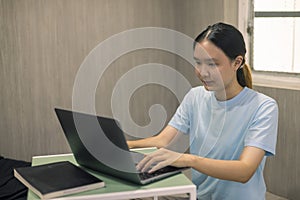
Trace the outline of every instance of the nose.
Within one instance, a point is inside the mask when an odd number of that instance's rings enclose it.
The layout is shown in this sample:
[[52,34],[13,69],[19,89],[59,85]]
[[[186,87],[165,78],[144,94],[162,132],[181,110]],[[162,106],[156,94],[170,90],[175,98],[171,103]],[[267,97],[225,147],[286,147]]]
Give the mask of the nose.
[[195,72],[198,76],[205,77],[209,76],[209,67],[206,65],[202,64],[200,65],[196,65],[195,68]]

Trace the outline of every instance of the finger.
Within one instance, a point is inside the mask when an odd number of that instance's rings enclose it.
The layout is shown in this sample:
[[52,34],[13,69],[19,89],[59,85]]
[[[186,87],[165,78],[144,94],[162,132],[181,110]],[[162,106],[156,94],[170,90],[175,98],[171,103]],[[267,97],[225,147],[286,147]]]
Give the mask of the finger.
[[141,170],[145,165],[145,164],[149,162],[149,160],[150,160],[155,157],[157,157],[160,153],[157,151],[154,152],[149,154],[146,154],[142,160],[138,163],[136,167],[138,169],[136,170]]
[[147,156],[146,156],[137,164],[136,168],[137,170],[141,170],[144,166],[149,160],[150,158]]
[[146,162],[141,170],[143,172],[144,172],[148,171],[159,163],[165,160],[164,159],[164,158],[160,156],[155,156],[157,157],[151,157],[151,159],[149,159],[147,163]]
[[167,153],[165,154],[160,156],[158,160],[160,162],[158,162],[153,166],[152,167],[152,168],[147,172],[152,173],[157,170],[167,166],[170,165],[171,165],[179,159],[181,154],[174,153],[170,154],[172,153]]
[[169,158],[163,155],[157,155],[159,156],[151,157],[151,160],[150,158],[146,164],[145,162],[145,164],[141,171],[143,172],[151,170],[153,167],[157,165],[161,162],[163,162]]
[[168,151],[162,148],[158,150],[145,156],[144,159],[141,160],[136,167],[137,169],[138,170],[143,172],[147,171],[153,167],[153,166],[157,165],[157,163],[167,159],[170,157],[167,155]]
[[163,161],[158,163],[149,170],[148,173],[152,173],[162,168],[167,166],[168,164],[168,162],[167,161]]

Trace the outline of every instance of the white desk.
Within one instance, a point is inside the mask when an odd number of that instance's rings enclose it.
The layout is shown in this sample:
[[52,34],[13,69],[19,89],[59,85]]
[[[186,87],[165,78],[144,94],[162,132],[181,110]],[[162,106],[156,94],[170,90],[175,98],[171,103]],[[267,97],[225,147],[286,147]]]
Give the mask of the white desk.
[[[58,198],[55,198],[55,200],[88,200],[86,199],[95,200],[117,200],[134,198],[153,197],[156,199],[160,196],[172,195],[177,194],[189,194],[191,200],[196,200],[196,187],[183,173],[150,184],[141,186],[106,175],[89,171],[90,173],[104,181],[107,187],[102,188],[79,193]],[[40,156],[33,157],[32,161],[32,165],[39,165],[48,163],[53,162],[63,161],[67,160],[75,164],[77,164],[72,154],[58,154],[60,155]],[[40,198],[30,191],[28,193],[28,200],[38,199]]]

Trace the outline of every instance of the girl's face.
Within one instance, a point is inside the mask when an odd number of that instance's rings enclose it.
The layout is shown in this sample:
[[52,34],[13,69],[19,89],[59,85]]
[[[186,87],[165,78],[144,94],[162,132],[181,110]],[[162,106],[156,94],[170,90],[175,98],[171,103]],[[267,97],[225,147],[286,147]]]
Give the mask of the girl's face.
[[208,40],[204,40],[196,44],[194,52],[194,58],[196,63],[195,68],[195,72],[197,76],[201,81],[206,89],[206,90],[227,93],[230,90],[237,88],[239,85],[237,81],[236,72],[240,65],[242,61],[242,56],[239,56],[233,61],[228,58],[221,49],[216,46]]

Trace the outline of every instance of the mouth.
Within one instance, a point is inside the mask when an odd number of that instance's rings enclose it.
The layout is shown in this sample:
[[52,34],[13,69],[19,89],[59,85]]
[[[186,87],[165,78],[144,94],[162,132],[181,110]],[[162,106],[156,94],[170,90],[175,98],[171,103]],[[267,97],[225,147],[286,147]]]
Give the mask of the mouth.
[[201,80],[204,85],[207,86],[211,86],[213,83],[213,81],[209,81]]

